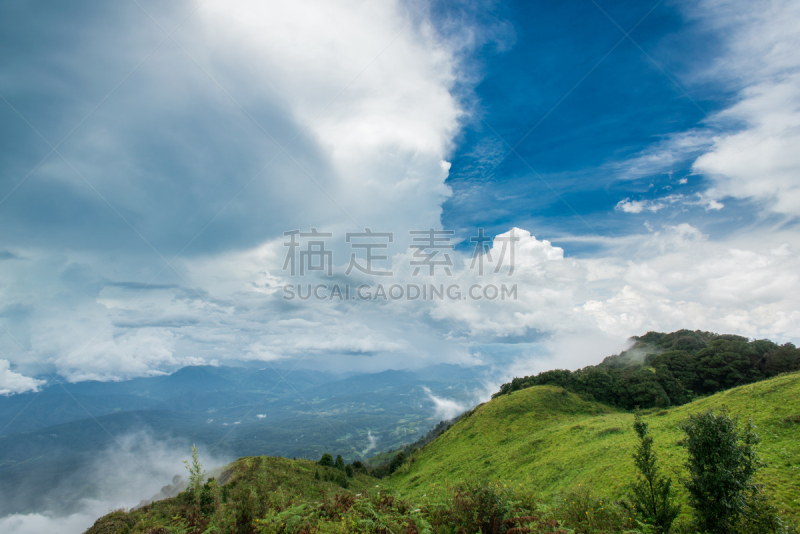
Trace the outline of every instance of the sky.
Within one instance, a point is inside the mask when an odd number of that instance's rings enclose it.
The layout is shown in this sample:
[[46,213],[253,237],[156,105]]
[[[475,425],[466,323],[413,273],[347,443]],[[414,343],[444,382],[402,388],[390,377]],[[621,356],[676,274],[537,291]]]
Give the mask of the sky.
[[[187,365],[275,365],[345,371],[375,371],[448,363],[493,366],[509,376],[551,368],[578,368],[624,348],[630,336],[689,328],[797,343],[800,339],[800,232],[800,33],[800,3],[787,1],[716,0],[647,2],[591,0],[561,2],[423,1],[206,1],[89,3],[5,2],[0,17],[0,385],[0,395],[33,391],[52,381],[118,380],[163,374]],[[450,298],[412,298],[412,288],[454,287]],[[334,286],[350,297],[364,283],[366,298],[339,298]]]

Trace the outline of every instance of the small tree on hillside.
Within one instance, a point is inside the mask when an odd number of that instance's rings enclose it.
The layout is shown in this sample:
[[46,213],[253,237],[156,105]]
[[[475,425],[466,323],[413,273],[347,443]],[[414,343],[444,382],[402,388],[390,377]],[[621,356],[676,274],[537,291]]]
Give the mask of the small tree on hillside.
[[331,467],[334,465],[334,461],[332,455],[329,453],[324,453],[318,462],[318,465]]
[[724,408],[718,412],[712,409],[697,415],[691,415],[681,426],[687,436],[688,459],[686,466],[689,471],[689,478],[685,483],[689,496],[689,501],[696,513],[697,526],[701,531],[722,534],[734,532],[737,524],[746,514],[750,503],[760,495],[760,488],[754,481],[754,476],[761,463],[756,454],[755,447],[759,441],[752,424],[748,422],[741,430],[737,417],[730,418]]
[[191,463],[187,460],[183,461],[190,474],[189,479],[189,489],[194,494],[196,499],[198,499],[203,486],[205,472],[204,471],[198,457],[198,452],[194,443],[192,446],[192,459]]
[[406,459],[406,454],[401,450],[391,461],[389,464],[389,474],[393,473],[402,466]]
[[641,474],[631,488],[632,492],[631,500],[634,510],[648,522],[656,528],[657,532],[665,534],[669,532],[673,523],[680,511],[680,505],[675,504],[671,478],[660,475],[656,455],[652,450],[653,438],[648,435],[648,424],[642,420],[641,414],[637,412],[635,417],[634,428],[640,440],[633,457],[636,465]]
[[341,455],[337,455],[334,465],[334,467],[340,470],[344,471],[345,469],[345,464],[343,459]]

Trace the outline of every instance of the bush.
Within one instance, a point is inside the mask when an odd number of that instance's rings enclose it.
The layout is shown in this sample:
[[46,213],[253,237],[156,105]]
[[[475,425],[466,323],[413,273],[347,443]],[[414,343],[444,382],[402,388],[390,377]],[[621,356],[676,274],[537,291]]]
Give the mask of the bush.
[[402,466],[405,461],[406,457],[405,453],[401,450],[392,460],[389,464],[388,469],[390,474],[394,473],[398,468]]
[[644,519],[647,523],[653,525],[658,533],[668,534],[674,521],[680,513],[680,506],[675,503],[671,478],[660,476],[656,455],[652,450],[653,438],[648,435],[648,425],[642,419],[641,414],[637,413],[635,417],[634,428],[640,440],[633,457],[637,468],[641,474],[631,488],[632,492],[632,507],[638,515]]
[[325,452],[317,463],[321,466],[333,467],[334,465],[334,460],[331,454]]
[[697,525],[700,530],[718,534],[727,534],[735,531],[735,527],[744,517],[748,508],[748,501],[759,493],[760,488],[754,481],[754,476],[761,463],[756,454],[755,447],[759,441],[752,424],[748,423],[740,430],[738,417],[730,417],[724,408],[718,412],[712,409],[697,415],[691,415],[681,426],[687,436],[688,459],[686,466],[689,472],[689,478],[685,483],[689,496],[690,505],[695,509]]

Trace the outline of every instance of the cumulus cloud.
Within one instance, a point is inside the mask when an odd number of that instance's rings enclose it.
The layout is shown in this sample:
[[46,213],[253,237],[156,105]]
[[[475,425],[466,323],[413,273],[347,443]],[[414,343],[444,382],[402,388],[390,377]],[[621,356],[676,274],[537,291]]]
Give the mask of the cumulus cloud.
[[[302,283],[375,283],[374,278],[342,277],[351,250],[341,237],[366,228],[395,234],[386,254],[396,265],[392,283],[424,282],[411,276],[408,260],[409,231],[440,227],[441,203],[450,197],[448,156],[461,124],[471,110],[458,91],[476,81],[464,64],[464,51],[485,42],[477,25],[442,33],[411,5],[390,0],[359,8],[347,3],[305,0],[267,9],[254,1],[206,2],[160,48],[71,135],[59,151],[134,227],[135,233],[64,162],[51,157],[32,175],[30,195],[12,195],[3,205],[5,219],[23,230],[8,236],[8,254],[0,253],[4,328],[48,369],[71,380],[114,380],[165,373],[185,365],[242,360],[310,359],[322,368],[378,370],[439,362],[492,364],[501,347],[526,363],[557,354],[564,366],[587,363],[645,329],[702,328],[794,340],[797,335],[796,236],[757,231],[718,241],[684,212],[726,214],[724,197],[760,199],[768,209],[791,214],[795,104],[777,107],[794,86],[795,55],[782,48],[798,8],[776,1],[768,10],[726,1],[721,18],[712,20],[703,4],[686,12],[731,38],[714,76],[736,86],[740,100],[716,118],[745,128],[730,135],[701,126],[669,136],[615,170],[623,180],[669,171],[686,159],[698,158],[694,170],[710,176],[714,187],[708,191],[620,199],[615,210],[632,215],[675,215],[666,226],[648,222],[648,232],[617,237],[536,235],[516,227],[515,272],[495,268],[512,230],[493,238],[482,276],[473,268],[472,243],[454,243],[452,277],[439,274],[427,283],[460,285],[463,298],[474,285],[480,299],[354,302],[282,300],[284,284],[299,282],[282,269],[287,254],[285,230],[318,228],[335,236],[330,242],[337,273],[333,278],[309,276]],[[13,87],[1,76],[2,91],[13,103],[36,91],[64,108],[23,109],[49,138],[61,139],[102,96],[77,90],[98,84],[110,90],[127,71],[110,70],[108,58],[94,56],[101,39],[110,55],[123,51],[131,69],[151,51],[152,44],[126,23],[110,27],[82,19],[75,23],[86,39],[59,44],[67,56],[80,59],[48,85],[54,43],[44,38],[26,52],[25,72]],[[8,336],[0,338],[3,353],[21,379],[39,372]],[[8,164],[3,178],[23,176],[36,162],[22,150]],[[741,140],[750,163],[723,168],[722,163]],[[489,298],[482,288],[516,284],[516,299]],[[474,158],[493,162],[503,154],[498,144],[478,145]],[[41,21],[32,35],[50,35],[63,21],[55,17]],[[152,17],[169,30],[179,21],[155,12]],[[575,243],[594,245],[592,256],[580,255]],[[17,138],[16,125],[4,123],[9,139]],[[50,208],[71,205],[69,213]]]
[[0,395],[7,395],[17,393],[21,393],[29,391],[38,391],[39,387],[45,384],[45,381],[28,377],[10,370],[10,363],[8,360],[0,359]]
[[[85,39],[58,43],[44,37],[26,49],[25,75],[18,75],[19,64],[5,64],[0,89],[17,106],[33,90],[62,106],[58,111],[19,107],[52,143],[71,133],[59,150],[70,164],[51,157],[42,163],[24,186],[47,185],[31,195],[12,194],[4,204],[4,216],[24,231],[3,259],[29,258],[30,262],[2,261],[3,276],[16,281],[4,289],[5,302],[27,303],[29,315],[8,326],[19,341],[53,371],[71,380],[114,380],[156,374],[185,365],[232,358],[272,360],[311,349],[366,354],[396,352],[406,346],[377,331],[360,336],[348,331],[334,337],[273,340],[288,329],[329,326],[332,311],[282,318],[280,309],[263,303],[280,288],[283,231],[315,227],[338,234],[367,227],[398,233],[438,225],[442,202],[449,197],[447,153],[466,113],[461,93],[469,90],[461,68],[465,52],[493,38],[476,23],[439,32],[432,25],[424,6],[389,0],[359,7],[349,3],[306,0],[268,8],[257,2],[242,0],[231,3],[176,4],[176,13],[191,14],[164,45],[154,49],[141,30],[141,16],[155,36],[160,26],[170,31],[182,20],[157,11],[142,13],[136,5],[106,8],[109,24],[77,16],[69,8],[16,36],[53,35],[55,26],[71,19]],[[15,184],[33,165],[25,151],[17,151],[3,178]],[[143,58],[148,58],[74,131],[75,123]],[[52,80],[52,61],[68,62],[58,80]],[[8,339],[0,341],[16,363],[18,351]],[[50,210],[54,196],[73,211]],[[13,13],[22,23],[32,19],[23,7]],[[12,138],[18,136],[17,124],[3,123]],[[100,94],[80,90],[94,86],[105,88]],[[138,23],[124,15],[132,7]],[[107,55],[96,56],[99,41]],[[39,111],[54,121],[40,121]]]

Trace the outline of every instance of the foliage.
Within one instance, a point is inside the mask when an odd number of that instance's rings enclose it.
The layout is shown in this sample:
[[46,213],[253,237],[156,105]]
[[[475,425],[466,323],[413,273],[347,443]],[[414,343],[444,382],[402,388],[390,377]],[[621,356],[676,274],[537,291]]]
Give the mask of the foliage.
[[[563,519],[563,523],[573,528],[575,533],[587,534],[597,532],[642,532],[636,519],[626,512],[624,508],[617,503],[609,502],[606,498],[600,497],[585,488],[581,488],[577,491],[566,494],[563,498],[563,504],[560,504],[560,515]],[[644,532],[650,532],[646,525],[640,525]]]
[[759,493],[759,487],[754,480],[755,473],[762,464],[756,454],[755,448],[760,440],[750,421],[741,429],[737,417],[730,417],[724,407],[720,410],[710,409],[702,413],[690,415],[681,427],[687,435],[688,460],[685,465],[690,474],[685,484],[689,494],[689,501],[695,512],[698,525],[701,530],[721,534],[733,533],[736,526],[744,517],[751,499]]
[[319,466],[326,466],[333,467],[334,463],[333,456],[329,453],[324,453],[318,462]]
[[399,451],[389,464],[389,474],[393,473],[402,466],[406,459],[406,455],[404,451]]
[[[510,488],[499,483],[475,482],[432,490],[430,498],[416,504],[400,498],[392,490],[360,480],[367,488],[357,491],[335,490],[322,484],[308,489],[308,462],[261,458],[241,459],[234,464],[232,478],[226,481],[227,493],[211,482],[203,487],[210,499],[198,513],[182,495],[127,513],[118,511],[99,519],[86,534],[107,534],[119,532],[142,534],[169,533],[265,534],[338,533],[454,534],[462,533],[511,534],[577,533],[596,534],[647,532],[638,528],[621,507],[585,492],[547,500],[538,499],[527,487]],[[272,483],[274,475],[291,470],[293,475],[279,484]]]
[[183,462],[189,472],[189,488],[191,492],[199,497],[200,491],[203,485],[205,472],[204,472],[198,457],[198,452],[196,447],[193,443],[192,448],[191,464],[187,459]]
[[[369,476],[365,463],[345,464],[345,471],[310,461],[263,457],[241,458],[201,487],[199,504],[190,491],[127,513],[117,511],[98,520],[89,533],[160,534],[170,532],[231,534],[236,533],[403,533],[457,534],[498,532],[507,534],[580,533],[656,533],[653,524],[628,512],[617,500],[635,475],[633,463],[624,459],[642,439],[629,429],[634,416],[588,401],[557,387],[543,386],[504,396],[477,408],[427,446],[410,452],[392,476],[381,481]],[[800,454],[795,437],[800,391],[800,375],[795,374],[729,391],[713,397],[696,401],[687,407],[641,414],[641,421],[647,423],[646,436],[661,444],[659,465],[677,467],[684,460],[687,447],[675,444],[680,435],[676,425],[689,413],[725,404],[755,418],[769,433],[772,449],[782,452],[780,469],[764,470],[781,490],[778,500],[749,499],[738,532],[789,532],[777,516],[778,507],[791,506],[796,480],[791,469]],[[689,534],[682,519],[672,532]],[[348,487],[339,486],[336,476],[346,479]],[[353,470],[353,479],[346,476],[348,466]]]
[[[615,501],[627,497],[638,472],[629,455],[640,441],[633,429],[634,415],[586,399],[554,386],[536,386],[498,397],[476,409],[427,446],[412,453],[403,468],[385,480],[408,498],[418,500],[435,483],[459,484],[474,479],[500,480],[509,485],[534,487],[545,496],[572,491],[580,484],[589,485]],[[800,418],[800,374],[794,373],[743,386],[693,401],[685,406],[642,411],[642,416],[657,447],[659,465],[663,474],[672,476],[677,503],[688,504],[688,491],[675,481],[687,457],[686,439],[679,426],[690,414],[726,405],[744,419],[752,419],[769,445],[760,451],[768,465],[761,470],[758,480],[768,485],[775,498],[773,502],[780,514],[795,520],[800,519],[800,488],[797,484],[797,474],[800,470],[800,442],[797,438]],[[691,509],[684,505],[682,520],[687,520]]]
[[635,465],[641,474],[631,488],[633,510],[648,523],[654,526],[659,534],[668,534],[673,523],[680,513],[680,506],[676,504],[671,479],[660,474],[656,454],[652,451],[653,439],[648,433],[648,424],[642,420],[641,413],[637,412],[635,416],[634,429],[640,441],[633,456]]
[[585,399],[594,400],[626,409],[662,407],[683,405],[700,395],[712,394],[745,384],[753,383],[782,374],[800,370],[800,350],[790,343],[780,346],[768,340],[749,340],[740,336],[715,334],[708,332],[682,330],[668,334],[650,332],[644,336],[632,338],[634,346],[618,355],[609,357],[596,366],[589,366],[574,372],[566,370],[551,370],[532,376],[520,377],[502,385],[496,397],[538,385],[554,385],[582,395]]

